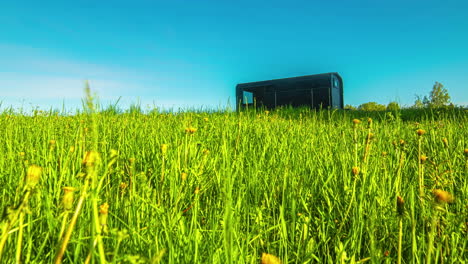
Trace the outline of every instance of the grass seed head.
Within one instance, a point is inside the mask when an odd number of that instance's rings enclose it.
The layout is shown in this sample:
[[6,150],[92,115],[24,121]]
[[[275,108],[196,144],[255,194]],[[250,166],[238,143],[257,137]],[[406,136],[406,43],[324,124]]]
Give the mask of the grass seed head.
[[402,216],[404,213],[404,203],[405,203],[403,198],[401,196],[397,196],[397,211],[400,216]]

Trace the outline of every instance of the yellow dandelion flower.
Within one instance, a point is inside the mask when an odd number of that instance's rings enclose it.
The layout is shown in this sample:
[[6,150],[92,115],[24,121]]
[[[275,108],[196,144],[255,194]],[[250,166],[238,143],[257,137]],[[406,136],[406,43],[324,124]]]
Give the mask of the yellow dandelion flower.
[[74,193],[76,190],[76,188],[72,187],[63,187],[64,193],[63,197],[62,198],[62,205],[64,209],[64,210],[68,211],[72,209],[73,205],[74,197]]
[[42,168],[36,165],[30,165],[27,170],[26,177],[26,187],[29,188],[34,188],[39,183],[42,172]]
[[361,123],[362,122],[358,119],[353,119],[352,121],[354,125],[357,125]]
[[448,192],[443,190],[438,189],[434,189],[433,192],[436,202],[443,203],[448,203],[453,202],[454,199],[452,195]]
[[360,170],[360,168],[355,166],[355,167],[352,168],[352,172],[354,176],[355,174],[355,176],[359,174]]
[[262,253],[261,262],[261,264],[280,264],[282,263],[280,259],[277,257],[271,254],[266,253]]
[[425,134],[426,132],[426,131],[422,129],[418,129],[416,132],[418,136],[421,136]]

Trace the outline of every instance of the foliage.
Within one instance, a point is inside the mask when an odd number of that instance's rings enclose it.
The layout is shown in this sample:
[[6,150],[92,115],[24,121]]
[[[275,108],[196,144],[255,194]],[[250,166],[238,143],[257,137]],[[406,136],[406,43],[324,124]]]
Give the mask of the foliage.
[[[468,150],[464,144],[468,131],[462,128],[468,121],[468,113],[464,110],[403,110],[399,112],[405,119],[387,117],[378,112],[298,109],[286,109],[266,111],[255,109],[243,112],[216,112],[142,113],[137,109],[118,114],[116,110],[96,112],[91,108],[81,114],[64,116],[51,112],[38,112],[34,115],[14,115],[10,112],[0,113],[0,184],[2,189],[0,230],[5,241],[1,263],[52,263],[65,237],[69,237],[62,257],[65,263],[104,262],[125,263],[259,263],[263,259],[276,257],[284,263],[397,263],[397,250],[407,263],[423,263],[432,256],[443,259],[447,263],[460,263],[468,258],[466,219],[468,194]],[[454,196],[452,203],[440,203],[440,189]],[[31,164],[42,167],[42,177],[37,171]]]
[[430,97],[429,105],[436,108],[438,107],[442,107],[448,105],[450,102],[450,96],[447,89],[440,83],[439,82],[435,82],[435,83],[430,93],[429,99]]
[[418,95],[416,95],[416,99],[413,108],[415,108],[419,109],[424,107],[433,108],[439,108],[444,107],[450,104],[450,96],[447,89],[442,84],[436,81],[429,95],[430,96],[426,96],[422,97]]
[[397,102],[393,101],[389,103],[386,108],[389,111],[396,111],[400,110],[400,106]]
[[362,104],[359,106],[359,110],[366,111],[385,111],[386,109],[385,105],[379,104],[375,102],[369,102]]

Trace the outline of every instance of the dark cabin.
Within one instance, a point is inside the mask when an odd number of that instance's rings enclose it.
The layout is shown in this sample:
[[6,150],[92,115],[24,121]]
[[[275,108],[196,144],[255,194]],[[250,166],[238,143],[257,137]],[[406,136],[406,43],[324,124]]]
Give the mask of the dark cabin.
[[237,84],[236,89],[237,109],[247,106],[251,106],[264,107],[268,109],[274,108],[280,106],[291,106],[295,107],[302,106],[308,106],[312,108],[336,108],[343,109],[343,81],[340,75],[336,72],[319,74],[288,78]]

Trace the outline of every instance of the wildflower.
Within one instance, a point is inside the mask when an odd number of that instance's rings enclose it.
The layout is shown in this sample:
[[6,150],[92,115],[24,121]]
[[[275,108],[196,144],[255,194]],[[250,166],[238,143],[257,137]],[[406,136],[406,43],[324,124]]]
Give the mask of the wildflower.
[[123,196],[126,192],[127,186],[128,188],[128,184],[124,182],[122,182],[119,184],[120,194],[121,195]]
[[76,189],[77,188],[71,187],[63,187],[64,193],[63,197],[62,198],[62,205],[65,211],[69,211],[72,209],[73,205],[74,197],[74,193]]
[[189,175],[185,172],[182,172],[181,175],[181,180],[184,181],[187,179],[187,175]]
[[269,113],[269,111],[266,110],[265,113],[267,116]]
[[118,151],[114,149],[111,149],[110,152],[110,158],[114,158],[118,156]]
[[399,142],[401,146],[403,146],[407,143],[402,139],[401,138]]
[[422,129],[418,129],[416,132],[418,136],[421,136],[425,134],[426,132],[426,131]]
[[374,138],[374,134],[370,132],[369,132],[367,136],[367,140],[369,141]]
[[362,122],[358,119],[353,119],[352,121],[355,126],[361,123]]
[[197,186],[195,189],[194,194],[198,195],[200,191],[200,188]]
[[36,165],[32,165],[28,167],[26,175],[26,188],[29,189],[35,188],[36,186],[39,182],[42,172],[42,168]]
[[447,138],[443,137],[445,138],[442,138],[442,142],[443,142],[445,148],[448,148],[448,142]]
[[100,159],[98,152],[94,151],[87,151],[83,160],[82,165],[87,168],[93,167],[97,165],[99,163]]
[[266,253],[262,253],[261,264],[280,264],[282,263],[281,260],[277,257],[271,254]]
[[108,214],[109,205],[107,202],[99,206],[99,224],[100,222],[102,232],[106,233],[108,232],[108,228],[107,224]]
[[73,153],[75,150],[75,146],[70,146],[69,151],[71,153]]
[[204,154],[202,155],[206,155],[205,156],[209,154],[210,151],[207,149],[203,149],[202,153]]
[[25,152],[19,152],[19,156],[22,157],[26,156],[25,155]]
[[185,132],[189,134],[194,134],[197,130],[197,128],[189,127],[185,129]]
[[468,149],[464,149],[464,153],[465,157],[467,157],[468,159]]
[[423,163],[427,160],[427,156],[423,155],[421,155],[420,158],[421,163]]
[[54,140],[50,140],[49,143],[49,149],[52,150],[54,149],[56,145],[56,141]]
[[382,154],[383,157],[385,157],[389,154],[387,152],[383,151]]
[[163,156],[165,156],[167,152],[168,146],[167,144],[162,144],[161,147],[161,152]]
[[352,172],[354,176],[355,174],[355,176],[359,174],[360,170],[360,168],[355,166],[355,167],[352,168]]
[[203,120],[206,122],[208,122],[209,118],[208,120],[208,117],[204,117]]
[[454,201],[453,197],[449,192],[438,189],[434,189],[436,190],[433,190],[433,194],[435,198],[436,202],[441,203],[450,203]]
[[129,158],[128,160],[131,166],[132,165],[134,164],[136,159],[133,157]]
[[404,213],[404,200],[401,196],[397,196],[397,211],[400,216],[402,216]]

